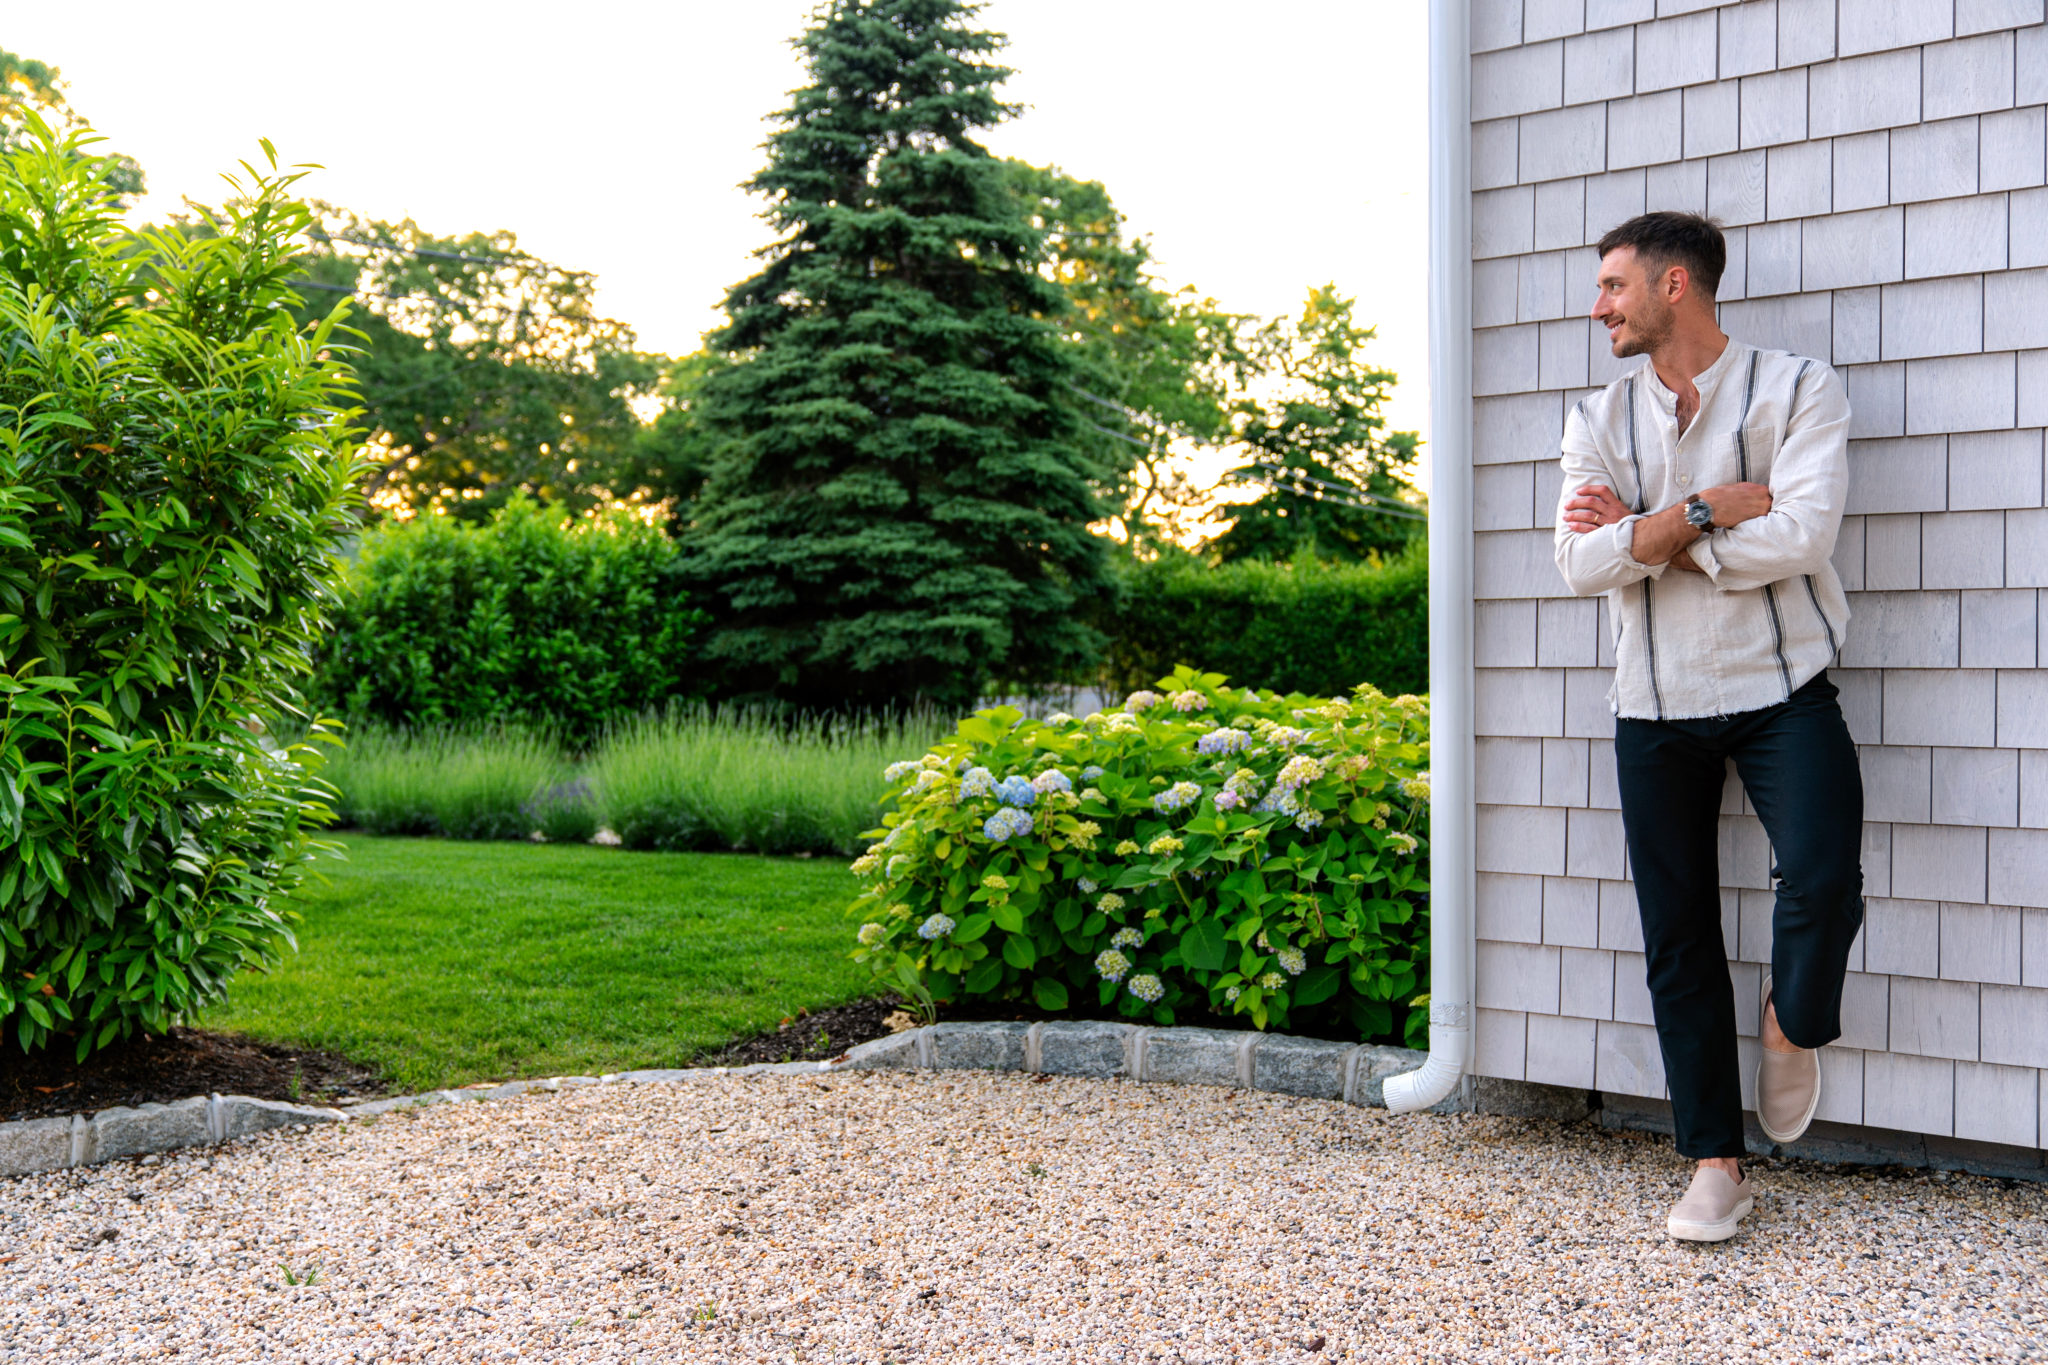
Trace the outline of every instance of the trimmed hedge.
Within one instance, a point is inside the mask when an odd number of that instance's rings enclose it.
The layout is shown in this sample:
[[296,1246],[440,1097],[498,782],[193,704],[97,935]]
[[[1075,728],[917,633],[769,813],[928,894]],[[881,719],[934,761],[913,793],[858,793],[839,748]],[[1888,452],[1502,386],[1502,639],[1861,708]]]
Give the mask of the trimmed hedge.
[[1105,661],[1106,690],[1114,694],[1139,688],[1185,664],[1196,662],[1250,686],[1321,696],[1344,695],[1363,682],[1389,694],[1419,693],[1428,689],[1427,542],[1421,541],[1382,567],[1329,565],[1305,558],[1292,564],[1248,560],[1214,567],[1192,554],[1170,551],[1151,561],[1124,560],[1120,600],[1107,612],[1101,628],[1111,642]]
[[547,729],[572,745],[590,740],[606,725],[701,696],[691,645],[707,617],[689,605],[677,573],[678,551],[666,534],[620,510],[575,518],[520,498],[477,527],[440,515],[384,524],[364,535],[359,556],[345,580],[335,636],[323,654],[315,691],[324,704],[353,719],[404,728],[452,726],[467,730],[508,724]]

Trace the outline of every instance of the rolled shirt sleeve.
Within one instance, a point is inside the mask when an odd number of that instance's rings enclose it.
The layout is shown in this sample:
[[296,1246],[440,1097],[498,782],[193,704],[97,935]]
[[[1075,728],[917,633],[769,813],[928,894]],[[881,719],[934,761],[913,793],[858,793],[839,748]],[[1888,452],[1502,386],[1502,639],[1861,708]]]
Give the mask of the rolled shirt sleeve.
[[1554,559],[1568,587],[1577,596],[1597,595],[1645,578],[1659,579],[1668,565],[1645,565],[1633,558],[1633,532],[1642,514],[1634,514],[1586,533],[1571,530],[1564,516],[1566,506],[1587,484],[1604,484],[1621,496],[1620,480],[1606,466],[1581,409],[1576,406],[1567,415],[1561,450],[1563,485],[1555,517]]
[[1848,476],[1847,445],[1850,412],[1842,382],[1828,366],[1815,361],[1797,385],[1785,436],[1771,466],[1772,509],[1766,514],[1701,537],[1687,548],[1696,563],[1723,592],[1743,591],[1818,572],[1833,554],[1844,508]]

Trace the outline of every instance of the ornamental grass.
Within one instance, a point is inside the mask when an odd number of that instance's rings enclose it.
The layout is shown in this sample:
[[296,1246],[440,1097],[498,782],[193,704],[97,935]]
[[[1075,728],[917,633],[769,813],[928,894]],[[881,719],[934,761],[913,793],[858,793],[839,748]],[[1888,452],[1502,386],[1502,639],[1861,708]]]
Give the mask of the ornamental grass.
[[627,847],[676,851],[725,848],[770,853],[856,853],[864,835],[881,818],[881,795],[874,775],[890,758],[927,746],[946,729],[931,713],[872,718],[792,717],[760,709],[687,707],[613,727],[605,736],[588,768],[600,817]]
[[[539,826],[532,807],[566,778],[566,765],[557,744],[547,734],[512,726],[399,728],[367,724],[351,727],[323,773],[340,794],[334,808],[343,823],[383,835],[442,835],[463,839],[523,839]],[[587,839],[595,828],[593,821],[580,837]]]

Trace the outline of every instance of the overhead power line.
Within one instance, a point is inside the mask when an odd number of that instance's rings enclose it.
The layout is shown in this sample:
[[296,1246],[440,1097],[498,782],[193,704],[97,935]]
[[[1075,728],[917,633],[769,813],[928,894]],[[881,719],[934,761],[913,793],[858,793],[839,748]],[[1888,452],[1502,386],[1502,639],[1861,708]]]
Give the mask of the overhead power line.
[[[1427,514],[1399,500],[1378,495],[1357,486],[1324,480],[1291,466],[1253,460],[1247,464],[1262,473],[1284,476],[1298,484],[1312,485],[1321,490],[1313,495],[1319,500],[1339,502],[1355,508],[1405,519],[1427,521]],[[1085,399],[1117,412],[1130,422],[1188,442],[1200,448],[1226,454],[1230,453],[1227,448],[1173,431],[1147,414],[1091,392],[1069,381],[1068,387]],[[1149,450],[1149,443],[1082,419],[1086,425],[1101,433]],[[1299,486],[1288,490],[1304,496],[1310,496],[1306,488]],[[1276,487],[1271,478],[1261,479],[1269,487]]]
[[588,276],[596,272],[559,267],[531,256],[507,257],[487,257],[420,247],[410,247],[386,241],[315,231],[307,235],[324,244],[337,241],[412,256],[484,265],[503,265],[532,266],[569,276]]

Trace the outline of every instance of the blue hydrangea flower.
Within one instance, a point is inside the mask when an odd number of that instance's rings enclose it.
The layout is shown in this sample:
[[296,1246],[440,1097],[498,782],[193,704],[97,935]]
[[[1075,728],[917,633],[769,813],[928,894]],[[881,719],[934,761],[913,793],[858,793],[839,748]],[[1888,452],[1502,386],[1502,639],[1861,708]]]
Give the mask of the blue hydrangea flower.
[[995,842],[1002,842],[1014,837],[1021,837],[1033,831],[1033,818],[1023,810],[1012,807],[1004,807],[991,816],[984,824],[983,831],[986,837]]
[[1007,805],[1022,808],[1031,807],[1038,796],[1030,780],[1020,775],[1014,775],[1004,779],[994,787],[994,794]]
[[1077,887],[1084,894],[1091,894],[1098,889],[1098,884],[1092,879],[1084,877],[1077,880]]
[[1243,803],[1243,796],[1235,790],[1226,788],[1218,793],[1215,799],[1215,806],[1220,812],[1235,809]]
[[1031,785],[1034,791],[1040,794],[1071,791],[1074,785],[1065,773],[1057,769],[1048,769],[1031,780]]
[[1133,976],[1127,988],[1133,996],[1146,1003],[1157,1003],[1164,995],[1163,985],[1158,976],[1149,973]]
[[1133,964],[1126,955],[1114,949],[1108,949],[1099,954],[1094,961],[1094,965],[1099,975],[1112,982],[1121,980]]
[[1189,782],[1179,782],[1154,796],[1152,804],[1160,812],[1169,812],[1180,808],[1200,798],[1201,792],[1199,785]]
[[1084,782],[1093,781],[1103,775],[1105,769],[1099,765],[1088,765],[1081,770],[1081,777]]
[[884,780],[892,785],[904,780],[922,769],[917,760],[903,760],[888,765],[884,772]]
[[1317,811],[1310,809],[1299,812],[1295,819],[1295,823],[1298,828],[1304,831],[1312,830],[1320,826],[1324,821],[1323,815]]
[[992,795],[995,790],[995,780],[991,771],[985,767],[976,766],[968,769],[961,778],[960,790],[963,797],[975,797]]
[[956,926],[955,920],[941,913],[930,916],[920,927],[918,931],[920,937],[929,940],[934,940],[952,932]]
[[1196,745],[1197,751],[1206,755],[1226,755],[1242,751],[1251,745],[1252,737],[1246,732],[1232,728],[1221,728],[1202,735]]
[[1142,946],[1146,935],[1134,928],[1125,928],[1118,931],[1112,938],[1111,942],[1113,947],[1122,948]]

